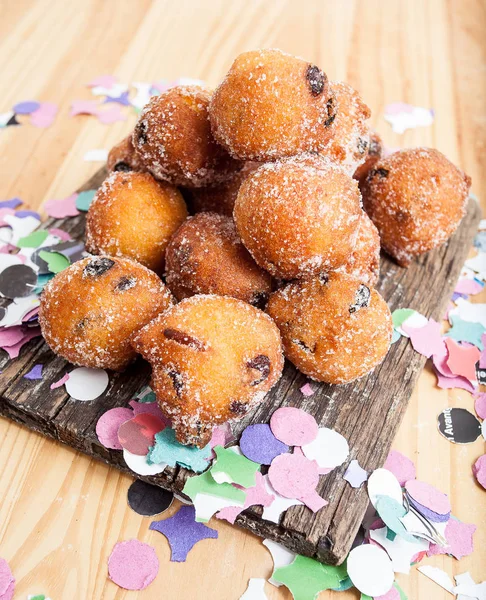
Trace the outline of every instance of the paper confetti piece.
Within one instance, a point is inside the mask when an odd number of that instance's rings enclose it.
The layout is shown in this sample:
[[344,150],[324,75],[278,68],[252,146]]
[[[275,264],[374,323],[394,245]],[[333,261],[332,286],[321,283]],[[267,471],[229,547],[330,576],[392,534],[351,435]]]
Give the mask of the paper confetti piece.
[[123,452],[123,457],[127,465],[134,473],[145,476],[154,475],[158,474],[163,472],[167,466],[167,463],[148,464],[145,457],[133,454],[128,451],[124,449]]
[[242,488],[245,493],[245,500],[243,506],[228,506],[223,508],[216,516],[220,519],[224,519],[233,524],[240,513],[247,508],[257,505],[267,507],[271,505],[275,499],[275,495],[269,492],[265,482],[266,478],[260,472],[256,472],[256,482],[255,486],[248,488]]
[[62,378],[55,382],[51,383],[50,388],[52,390],[61,387],[67,382],[69,378],[69,374],[67,373],[63,375]]
[[3,348],[7,353],[10,359],[17,358],[23,346],[32,339],[41,336],[41,332],[39,327],[35,327],[27,330],[27,331],[20,341],[13,345],[8,347]]
[[359,488],[368,478],[368,474],[359,464],[357,460],[352,460],[349,465],[343,477],[347,481],[348,481],[353,488]]
[[214,480],[209,471],[207,471],[201,475],[190,477],[186,482],[183,491],[193,502],[196,510],[196,520],[206,522],[217,512],[228,506],[243,506],[245,499],[245,492],[227,483],[219,484]]
[[445,336],[460,342],[468,342],[473,344],[481,350],[484,348],[484,343],[482,340],[482,336],[486,333],[486,328],[481,324],[463,320],[457,315],[450,315],[450,320],[452,327],[446,332]]
[[[469,572],[464,572],[466,573],[455,575],[454,578],[456,587],[463,585],[474,586],[475,583]],[[459,593],[456,600],[470,600],[472,596],[466,596],[463,594]],[[457,593],[455,587],[453,592]]]
[[415,479],[416,475],[416,471],[414,463],[407,457],[395,450],[391,450],[389,453],[383,468],[393,473],[403,488],[406,482]]
[[123,407],[116,407],[109,410],[102,414],[98,420],[96,426],[96,434],[101,444],[106,448],[113,449],[122,450],[122,446],[119,441],[118,436],[118,431],[121,425],[127,421],[133,418],[134,414],[131,409]]
[[402,503],[388,496],[380,496],[377,497],[376,506],[376,510],[381,519],[391,532],[401,537],[405,540],[413,543],[416,539],[407,530],[402,521],[406,514],[406,510]]
[[205,539],[216,539],[218,536],[218,532],[195,520],[195,510],[193,506],[182,506],[174,516],[161,521],[155,521],[151,523],[149,529],[157,531],[166,537],[171,548],[171,562],[185,562],[188,554],[195,544]]
[[384,119],[392,126],[393,131],[399,134],[403,134],[408,129],[413,129],[418,127],[429,126],[434,122],[434,110],[399,102],[390,104],[385,107]]
[[384,468],[378,468],[369,477],[367,485],[370,501],[375,508],[378,501],[379,496],[388,496],[400,504],[403,502],[403,495],[401,486],[398,480],[393,473]]
[[[373,600],[402,600],[402,597],[399,591],[395,586],[395,583],[394,585],[386,594],[374,597]],[[403,600],[407,600],[405,596],[403,596]]]
[[448,352],[447,365],[455,376],[461,376],[471,380],[476,378],[475,364],[479,361],[480,355],[479,349],[474,346],[462,346],[450,338],[445,340]]
[[486,393],[481,393],[479,391],[475,397],[475,409],[478,416],[482,419],[486,419]]
[[99,108],[98,102],[94,100],[76,100],[71,103],[70,117],[73,117],[79,115],[91,115],[98,116]]
[[217,483],[234,483],[246,488],[252,487],[256,485],[256,474],[260,467],[260,465],[233,451],[217,445],[214,449],[216,455],[216,459],[212,466],[210,471],[213,478]]
[[95,78],[86,85],[90,88],[100,86],[108,88],[112,88],[117,82],[117,77],[110,75],[102,75]]
[[372,596],[377,596],[382,595],[388,592],[392,586],[394,581],[394,574],[392,562],[385,551],[377,546],[368,544],[356,547],[352,549],[348,556],[347,563],[347,568],[348,574],[354,585],[361,592]]
[[103,104],[110,103],[116,103],[122,106],[130,106],[131,102],[129,98],[129,91],[125,91],[118,95],[115,94],[114,92],[107,96],[103,102]]
[[293,506],[298,506],[303,504],[300,500],[287,498],[275,491],[269,482],[268,475],[263,476],[265,488],[268,494],[273,495],[274,499],[269,506],[264,506],[262,517],[265,520],[273,522],[277,524],[279,523],[281,515]]
[[273,460],[268,472],[268,477],[273,488],[281,495],[288,498],[295,498],[301,501],[314,512],[316,512],[328,504],[319,494],[315,489],[319,481],[318,464],[314,461],[308,459],[302,455],[294,454],[283,454],[278,456]]
[[38,380],[42,379],[42,373],[43,365],[41,364],[36,364],[28,373],[24,375],[25,380],[26,379],[33,380]]
[[441,492],[433,486],[425,482],[414,479],[405,483],[405,489],[411,503],[420,511],[417,505],[427,508],[435,513],[449,517],[451,510],[450,502],[446,494]]
[[43,102],[37,110],[31,114],[30,123],[35,126],[41,128],[46,128],[52,125],[53,121],[54,122],[58,112],[58,107],[56,104],[48,102]]
[[482,487],[486,489],[486,454],[480,456],[474,464],[472,468],[473,473],[476,478],[478,482]]
[[444,536],[448,544],[444,547],[437,544],[432,544],[427,554],[429,556],[440,554],[449,554],[453,556],[458,560],[465,556],[469,556],[473,551],[473,536],[477,528],[474,524],[470,524],[464,523],[452,517],[447,523],[445,529]]
[[106,162],[108,155],[108,150],[104,149],[92,149],[88,151],[83,155],[83,160],[87,162]]
[[[144,456],[148,454],[150,448],[154,446],[156,434],[165,429],[165,422],[156,416],[148,413],[142,413],[121,424],[118,430],[118,439],[122,448],[127,450],[133,454]],[[154,462],[169,462],[162,459]],[[146,462],[152,462],[150,459]]]
[[264,590],[266,580],[258,578],[251,578],[248,583],[248,586],[246,590],[240,598],[240,600],[268,600]]
[[31,216],[23,217],[18,217],[14,215],[5,215],[4,220],[12,229],[12,235],[11,242],[13,245],[17,245],[18,241],[23,237],[27,236],[39,227],[39,220],[36,218]]
[[441,325],[432,319],[431,318],[424,327],[418,328],[409,327],[405,322],[401,328],[409,335],[414,350],[428,358],[436,354],[441,355],[445,354],[444,342],[441,335]]
[[446,408],[438,417],[438,427],[440,432],[445,438],[454,443],[463,444],[474,442],[481,434],[481,425],[477,418],[471,413],[465,409],[459,408]]
[[40,301],[37,295],[32,294],[24,298],[15,298],[12,303],[7,306],[6,313],[4,313],[0,320],[0,326],[5,327],[10,327],[16,325],[20,325],[24,316],[30,312],[35,308],[39,306]]
[[392,314],[392,320],[394,329],[398,331],[403,336],[409,338],[408,334],[403,330],[402,325],[406,324],[409,327],[418,329],[427,325],[428,319],[413,309],[407,308],[400,309],[396,309]]
[[0,114],[0,127],[16,126],[20,125],[13,111],[8,111],[8,112]]
[[98,96],[108,96],[119,97],[120,95],[128,90],[128,85],[119,83],[114,83],[108,86],[98,85],[93,87],[91,91],[93,95]]
[[62,254],[55,252],[46,251],[42,251],[38,254],[40,258],[45,261],[48,266],[50,272],[56,274],[62,271],[67,268],[71,264],[69,259]]
[[154,549],[150,546],[135,539],[116,543],[108,560],[108,572],[111,580],[120,587],[129,590],[143,590],[156,578],[159,568],[159,562]]
[[175,431],[168,427],[155,435],[155,445],[151,448],[147,457],[147,462],[150,464],[165,463],[172,467],[178,464],[183,466],[195,472],[199,472],[203,471],[208,467],[211,450],[209,444],[201,449],[195,446],[187,446],[179,443],[176,439]]
[[466,260],[465,266],[471,269],[477,273],[480,278],[484,280],[484,277],[486,273],[486,252],[479,252],[476,256],[470,259]]
[[10,199],[0,201],[0,207],[1,209],[6,208],[14,209],[21,205],[22,205],[23,201],[19,198],[15,197]]
[[25,327],[19,326],[15,326],[10,328],[0,329],[0,347],[4,348],[13,346],[22,340],[26,332]]
[[270,465],[273,459],[278,455],[289,451],[289,447],[274,436],[269,425],[265,423],[260,423],[246,427],[241,436],[240,441],[240,447],[243,455],[253,462],[266,465]]
[[44,204],[44,208],[48,216],[58,219],[63,219],[63,218],[76,216],[80,214],[76,207],[76,203],[77,195],[76,193],[64,199],[60,200],[49,200]]
[[349,454],[349,448],[347,440],[340,433],[328,428],[322,427],[318,429],[317,436],[315,440],[302,446],[302,450],[305,456],[311,460],[315,460],[320,469],[333,469],[345,462]]
[[130,486],[127,493],[127,502],[131,509],[138,514],[142,516],[155,516],[160,514],[169,509],[173,502],[174,494],[169,491],[141,480],[136,480]]
[[308,557],[297,555],[291,564],[277,568],[271,577],[276,581],[286,586],[291,592],[294,600],[306,600],[315,599],[320,592],[325,590],[332,589],[339,587],[342,580],[347,576],[346,569],[343,565],[336,567],[328,565],[324,565]]
[[444,589],[452,594],[454,593],[453,590],[454,587],[452,581],[447,573],[440,568],[429,565],[425,565],[417,568],[418,570],[427,577],[436,583]]
[[[290,565],[293,562],[297,555],[280,544],[269,539],[264,539],[262,543],[269,551],[272,557],[274,566],[274,570]],[[271,584],[279,588],[282,584],[271,577],[268,580]]]
[[468,583],[459,585],[453,588],[453,592],[458,594],[457,600],[460,600],[460,597],[466,600],[476,599],[477,600],[486,600],[486,581],[481,582],[483,583],[477,584],[473,583],[473,584]]
[[28,115],[35,111],[40,107],[40,103],[36,101],[31,101],[27,100],[29,101],[24,101],[16,103],[12,108],[13,112],[17,114]]
[[133,411],[135,415],[144,413],[148,413],[158,417],[165,422],[166,426],[170,425],[169,421],[162,412],[158,404],[156,403],[141,403],[135,400],[130,400],[129,404]]
[[306,384],[301,387],[300,390],[303,395],[307,397],[308,397],[312,396],[315,392],[308,382]]
[[434,356],[432,357],[435,373],[436,371],[437,383],[438,387],[444,389],[458,388],[463,389],[472,393],[475,391],[474,385],[466,378],[458,376],[454,376],[447,365],[447,355],[445,356]]
[[449,313],[452,315],[458,314],[463,320],[476,323],[480,323],[486,328],[486,304],[474,303],[462,298],[458,298],[456,302],[456,308]]
[[48,230],[49,234],[58,237],[60,240],[65,241],[71,241],[71,237],[70,234],[60,229],[56,228],[51,228]]
[[12,597],[13,595],[13,589],[15,584],[15,580],[10,568],[6,560],[0,557],[0,599],[4,597],[8,592],[10,587],[12,590]]
[[20,248],[38,248],[46,240],[49,235],[47,231],[43,230],[38,230],[40,231],[35,231],[27,236],[19,239],[16,245]]
[[126,121],[127,117],[122,113],[119,105],[114,105],[110,109],[102,111],[98,111],[97,115],[100,122],[104,124],[109,124],[120,121]]
[[419,552],[429,550],[429,542],[422,540],[416,540],[410,542],[397,535],[392,542],[387,536],[388,528],[383,528],[370,530],[369,534],[371,539],[376,542],[386,551],[392,562],[394,572],[409,574],[413,557]]
[[65,385],[67,393],[75,400],[84,401],[89,401],[94,400],[102,395],[109,385],[109,378],[107,372],[101,369],[95,369],[83,367],[78,367],[69,373],[69,378]]
[[318,426],[314,417],[301,409],[293,407],[283,407],[276,410],[272,415],[270,421],[270,428],[277,439],[290,446],[302,446],[315,440],[318,433]]
[[87,212],[93,200],[97,190],[92,189],[90,190],[86,190],[79,193],[76,199],[76,209],[83,212]]
[[0,272],[0,292],[4,297],[12,299],[23,298],[29,297],[36,286],[37,280],[37,276],[33,269],[26,265],[21,264],[8,267]]

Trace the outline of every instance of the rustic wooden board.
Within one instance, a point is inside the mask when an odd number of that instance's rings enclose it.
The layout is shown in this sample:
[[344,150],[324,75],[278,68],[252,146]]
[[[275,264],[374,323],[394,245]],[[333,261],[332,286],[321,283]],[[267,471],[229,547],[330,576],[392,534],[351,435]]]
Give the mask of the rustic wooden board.
[[[237,434],[251,422],[265,422],[277,407],[285,405],[299,406],[315,416],[320,425],[334,428],[346,437],[350,446],[350,459],[356,458],[365,469],[372,470],[383,464],[425,360],[403,338],[393,345],[384,362],[369,376],[351,384],[340,386],[312,383],[316,393],[310,397],[304,397],[299,390],[307,378],[287,363],[282,379],[258,408],[236,427]],[[95,427],[98,418],[108,409],[115,406],[125,406],[138,390],[149,381],[150,371],[148,365],[139,360],[124,373],[111,375],[109,388],[100,399],[85,403],[71,400],[63,387],[51,391],[50,383],[60,378],[71,366],[51,352],[40,338],[25,346],[19,358],[9,362],[6,356],[0,360],[0,413],[28,427],[129,473],[133,474],[125,465],[121,452],[107,450],[96,440]],[[319,492],[330,504],[316,514],[304,507],[294,507],[288,510],[279,525],[262,520],[259,507],[246,510],[235,522],[259,535],[279,541],[292,550],[331,564],[341,563],[349,550],[368,504],[365,486],[357,490],[350,487],[342,477],[347,464],[320,479]],[[408,269],[401,269],[384,255],[381,261],[381,277],[377,287],[391,308],[410,307],[438,320],[442,317],[466,257],[480,217],[480,208],[474,200],[470,200],[467,214],[456,233],[447,244],[417,261]],[[167,469],[160,475],[140,478],[180,493],[189,474],[185,469]],[[63,221],[50,219],[44,226],[60,226],[76,238],[81,238],[84,230],[84,215]],[[44,380],[32,381],[22,378],[38,362],[44,365]],[[80,189],[91,189],[99,186],[106,173],[102,169]]]

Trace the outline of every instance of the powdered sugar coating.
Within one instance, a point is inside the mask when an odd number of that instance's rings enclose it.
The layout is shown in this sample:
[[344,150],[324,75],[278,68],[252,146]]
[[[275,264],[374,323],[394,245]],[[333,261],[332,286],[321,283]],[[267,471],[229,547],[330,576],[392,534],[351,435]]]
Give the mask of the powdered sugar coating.
[[41,299],[39,321],[44,338],[52,350],[74,364],[87,367],[118,370],[123,370],[136,356],[128,341],[131,335],[172,304],[172,298],[168,290],[156,274],[132,260],[102,256],[80,260],[55,276],[44,289]]
[[208,114],[208,109],[211,93],[208,89],[198,86],[176,86],[152,98],[142,111],[133,133],[132,142],[137,156],[144,168],[151,172],[154,177],[179,185],[190,187],[198,187],[217,184],[228,179],[234,171],[241,168],[241,164],[230,157],[222,147],[217,144],[212,135]]
[[371,111],[361,98],[356,90],[346,83],[342,82],[330,82],[330,88],[336,99],[336,117],[329,128],[330,138],[322,152],[326,156],[344,168],[348,174],[352,176],[358,166],[365,162],[370,144],[370,139],[368,119],[371,115]]
[[377,282],[379,277],[380,257],[380,240],[377,228],[363,210],[360,220],[358,234],[355,247],[345,264],[335,271],[350,275],[358,279],[363,283],[369,286],[374,286]]
[[291,283],[271,295],[267,310],[280,329],[286,357],[301,371],[316,380],[334,384],[348,383],[369,373],[383,360],[390,346],[393,328],[391,314],[383,298],[373,289],[368,288],[355,278],[339,273],[330,273],[327,282],[317,279]]
[[180,192],[171,184],[156,181],[149,173],[129,172],[113,172],[105,180],[97,192],[89,208],[86,223],[86,249],[93,254],[104,254],[134,259],[157,273],[162,274],[164,269],[166,248],[171,237],[187,217],[187,208]]
[[364,162],[358,166],[353,175],[354,178],[358,180],[360,187],[366,178],[369,172],[383,155],[384,144],[381,138],[376,131],[369,131],[369,144],[367,153]]
[[325,74],[319,68],[300,58],[295,57],[276,49],[263,49],[240,54],[235,60],[225,78],[213,94],[209,110],[213,134],[217,141],[225,147],[232,156],[245,160],[267,161],[304,152],[322,152],[329,137],[329,128],[335,117],[335,103]]
[[209,212],[205,212],[189,218],[179,229],[171,240],[166,252],[166,284],[178,300],[197,294],[215,294],[238,298],[256,306],[264,305],[270,293],[272,284],[271,277],[256,264],[238,237],[233,220],[229,217]]
[[447,240],[456,229],[465,213],[471,179],[456,167],[442,154],[437,150],[422,147],[398,151],[378,161],[368,175],[362,187],[364,208],[378,228],[382,246],[401,266],[407,266],[414,257],[439,246]]
[[120,171],[124,172],[131,171],[140,171],[144,169],[134,151],[131,137],[131,134],[114,146],[113,146],[108,155],[107,162],[107,167],[108,171]]
[[274,276],[289,279],[325,272],[338,268],[347,260],[354,248],[358,231],[358,225],[361,214],[359,189],[357,184],[343,169],[327,160],[309,155],[296,157],[265,164],[247,178],[241,186],[235,206],[234,215],[237,231],[244,244],[258,264]]
[[210,440],[213,426],[229,421],[239,419],[258,403],[280,378],[283,366],[282,346],[278,329],[268,315],[246,303],[233,298],[210,295],[198,295],[184,300],[144,327],[133,339],[134,348],[152,365],[152,385],[162,411],[170,418],[178,440],[185,444],[195,444],[202,448]]

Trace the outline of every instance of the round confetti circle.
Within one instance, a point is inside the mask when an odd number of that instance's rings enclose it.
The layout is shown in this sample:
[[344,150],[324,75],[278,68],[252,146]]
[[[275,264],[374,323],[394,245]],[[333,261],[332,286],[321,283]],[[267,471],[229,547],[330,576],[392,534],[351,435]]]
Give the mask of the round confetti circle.
[[102,395],[108,386],[109,382],[109,378],[107,372],[103,370],[83,367],[78,367],[69,373],[69,378],[65,385],[67,393],[75,400],[84,401],[90,401],[95,399]]
[[274,458],[279,455],[289,451],[289,447],[285,444],[277,439],[272,432],[270,426],[262,423],[248,426],[242,433],[240,440],[240,448],[243,455],[254,462],[266,465],[270,465]]
[[33,269],[26,265],[20,264],[16,264],[8,267],[0,273],[0,293],[4,296],[11,299],[19,298],[29,296],[37,284],[37,276]]
[[268,472],[269,481],[276,492],[287,498],[293,498],[300,499],[315,491],[315,488],[319,480],[318,465],[313,461],[311,461],[301,454],[281,454],[273,460]]
[[131,409],[123,407],[117,407],[107,411],[98,419],[96,427],[96,433],[99,440],[102,445],[107,448],[121,450],[122,447],[118,439],[118,431],[121,425],[135,416]]
[[387,594],[393,586],[394,578],[394,572],[392,563],[385,550],[375,545],[367,544],[353,548],[348,556],[347,563],[348,574],[354,585],[361,592],[369,596],[374,597]]
[[271,430],[277,439],[290,446],[302,446],[311,442],[315,439],[318,433],[318,426],[314,417],[301,409],[293,407],[283,407],[276,410],[272,415],[270,422],[270,426]]
[[161,514],[171,506],[175,495],[171,492],[141,480],[135,480],[128,489],[127,497],[128,505],[138,514],[144,516],[153,516]]
[[108,569],[109,575],[113,582],[124,589],[131,590],[140,590],[144,589],[154,580],[158,573],[159,567],[159,562],[154,549],[149,545],[134,539],[126,541],[117,543],[114,547],[108,561]]

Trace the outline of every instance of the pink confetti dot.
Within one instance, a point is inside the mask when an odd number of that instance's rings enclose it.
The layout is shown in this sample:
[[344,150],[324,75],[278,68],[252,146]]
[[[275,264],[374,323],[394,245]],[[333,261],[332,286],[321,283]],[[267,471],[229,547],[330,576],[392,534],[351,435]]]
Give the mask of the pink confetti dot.
[[116,543],[108,560],[108,569],[109,575],[113,582],[124,589],[133,590],[140,590],[144,589],[156,578],[159,568],[159,562],[154,549],[150,545],[140,542],[136,539],[132,539],[127,541]]
[[474,474],[478,482],[482,487],[486,489],[486,454],[480,457],[475,463],[472,468]]
[[7,592],[9,592],[9,588],[12,587],[12,597],[13,595],[13,589],[15,584],[15,580],[12,573],[8,563],[2,558],[0,558],[0,600],[6,597]]
[[106,411],[99,419],[96,426],[96,433],[99,440],[102,445],[107,448],[121,450],[122,447],[118,439],[118,431],[121,425],[133,418],[134,414],[131,409],[123,407],[118,407]]
[[482,419],[486,419],[486,393],[478,393],[478,394],[475,400],[475,409],[478,416]]
[[311,442],[317,437],[318,431],[318,426],[314,417],[301,409],[293,407],[283,407],[276,410],[273,414],[270,420],[270,426],[273,433],[277,439],[291,446],[302,446]]
[[423,506],[440,515],[445,515],[451,512],[451,506],[447,496],[428,483],[416,480],[412,480],[405,483],[405,488],[410,497],[418,503]]
[[396,587],[392,587],[386,594],[380,596],[376,596],[372,599],[374,600],[400,600],[400,594]]
[[398,480],[401,486],[403,487],[407,481],[415,479],[416,475],[416,471],[414,463],[410,459],[399,452],[394,450],[391,450],[384,465],[384,468],[392,472]]

